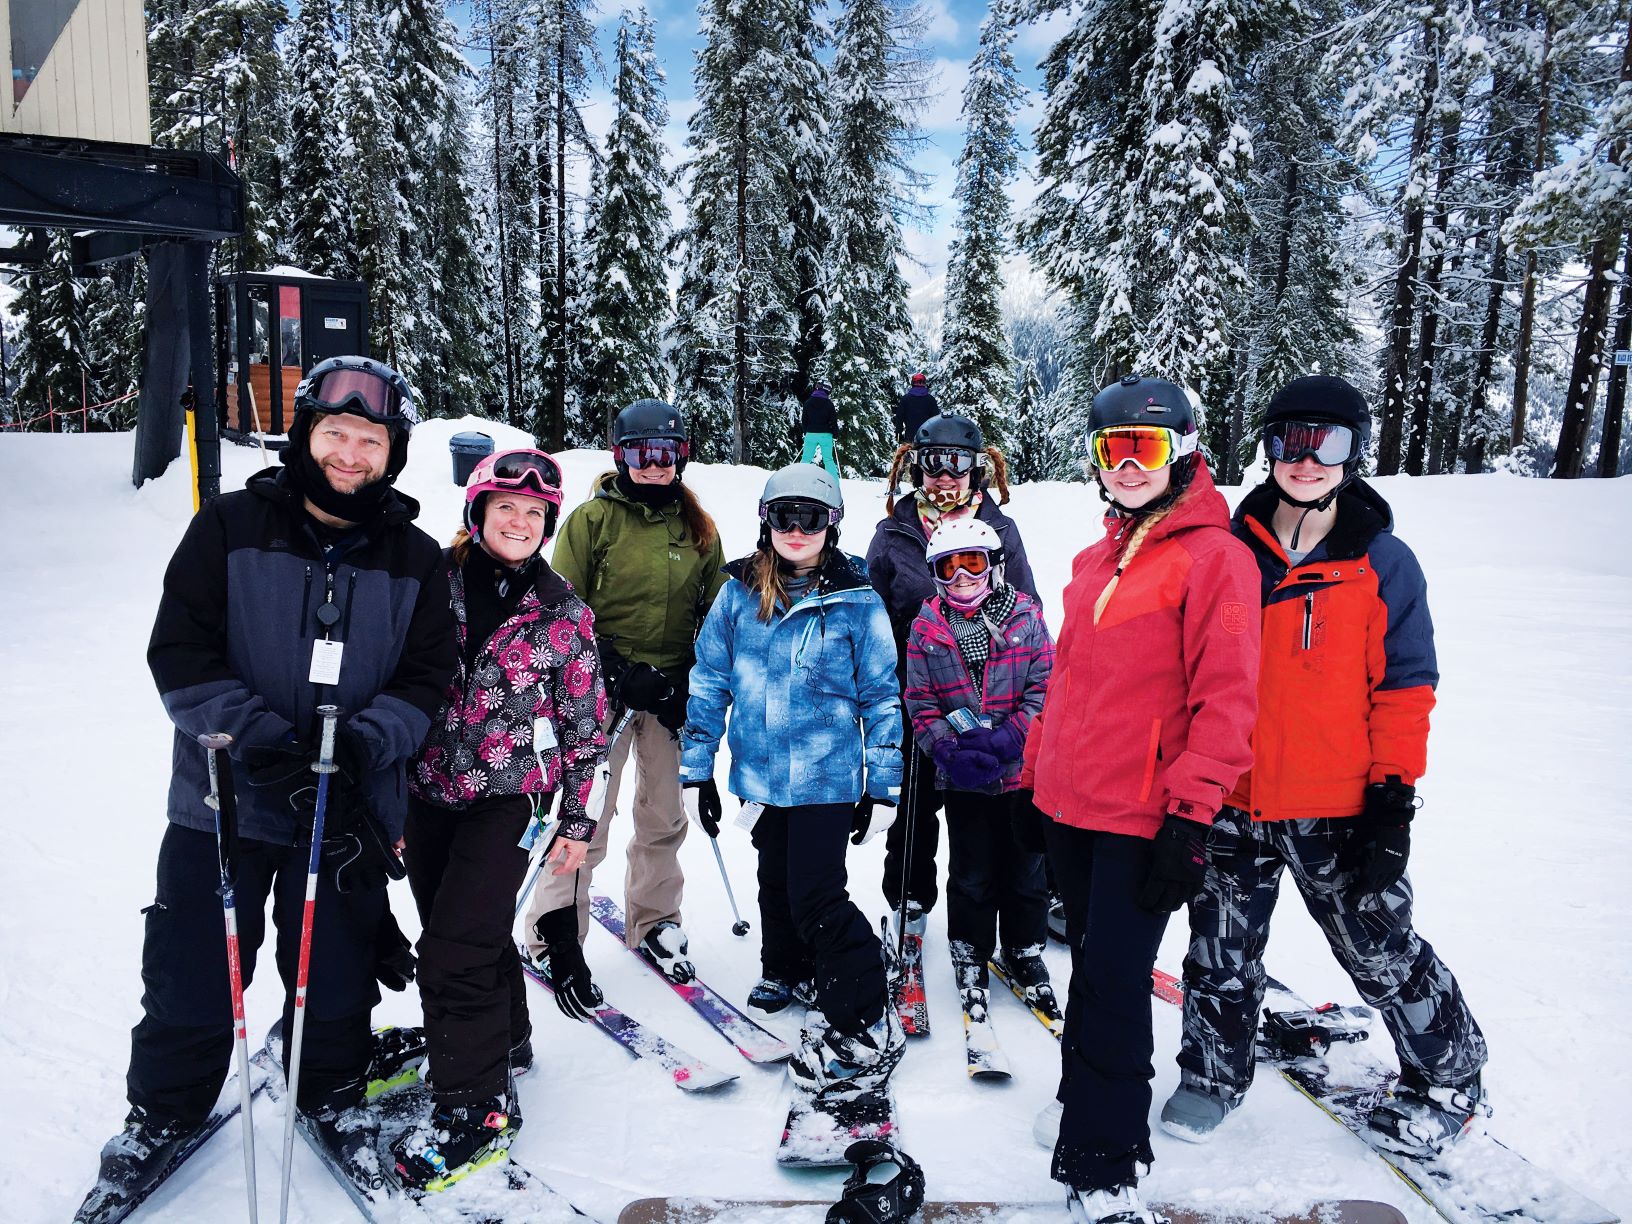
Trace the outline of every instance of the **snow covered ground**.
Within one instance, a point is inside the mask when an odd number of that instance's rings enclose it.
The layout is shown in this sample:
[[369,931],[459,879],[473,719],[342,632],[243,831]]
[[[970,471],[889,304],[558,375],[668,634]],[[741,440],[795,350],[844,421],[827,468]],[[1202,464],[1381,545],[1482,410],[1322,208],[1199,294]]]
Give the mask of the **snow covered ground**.
[[[1632,731],[1632,480],[1566,482],[1459,476],[1378,481],[1428,571],[1444,675],[1413,859],[1420,928],[1453,966],[1490,1041],[1495,1134],[1621,1214],[1632,1208],[1632,1063],[1623,1029],[1631,1012],[1632,808],[1625,781]],[[0,441],[0,708],[0,846],[0,1218],[53,1222],[69,1218],[94,1174],[98,1147],[121,1121],[128,1030],[139,1018],[140,909],[151,901],[171,735],[142,658],[165,563],[191,512],[186,463],[139,492],[129,487],[130,437],[1,436]],[[539,1068],[524,1081],[519,1158],[601,1220],[644,1194],[832,1199],[839,1175],[779,1171],[773,1159],[787,1095],[782,1074],[746,1064],[605,932],[592,932],[587,953],[611,999],[741,1081],[721,1094],[688,1098],[593,1029],[567,1022],[541,993],[533,1012]],[[912,1045],[897,1078],[905,1147],[924,1164],[933,1198],[1052,1200],[1047,1154],[1031,1141],[1031,1119],[1054,1092],[1055,1043],[1016,1003],[994,997],[993,1015],[1017,1075],[997,1087],[966,1080],[942,911],[935,912],[926,949],[934,1037]],[[1432,1217],[1377,1160],[1274,1077],[1263,1078],[1216,1145],[1191,1148],[1156,1134],[1152,1198],[1238,1212],[1286,1208],[1337,1195],[1391,1200],[1418,1222]],[[1099,503],[1088,486],[1053,484],[1017,489],[1013,504],[1054,623],[1072,555],[1099,535]],[[737,940],[708,847],[693,837],[682,852],[690,881],[685,912],[694,958],[710,983],[741,1000],[757,974],[756,935]],[[230,1126],[138,1217],[153,1222],[242,1219],[239,1130]],[[1314,999],[1355,1000],[1295,898],[1283,907],[1268,951],[1270,969]],[[421,524],[445,539],[459,520],[445,441],[458,428],[487,428],[509,443],[515,432],[467,420],[423,425],[402,485],[426,504]],[[721,522],[729,556],[751,546],[761,471],[699,465],[687,477]],[[347,1221],[353,1207],[298,1144],[293,1215],[305,1221]],[[861,552],[883,507],[880,483],[847,481],[846,545]],[[851,852],[853,894],[869,913],[882,914],[880,845]],[[1177,1010],[1157,1003],[1157,1104],[1176,1082]],[[257,1111],[263,1211],[275,1195],[278,1117],[267,1102]],[[739,898],[752,899],[753,853],[745,835],[729,830],[720,840]],[[261,1033],[276,1015],[276,976],[269,971],[247,995],[251,1030]],[[565,455],[569,498],[582,497],[605,454]],[[226,487],[234,488],[261,465],[258,452],[226,447]],[[413,1022],[417,999],[389,994],[377,1017]],[[1178,970],[1183,922],[1173,923],[1160,964]],[[598,883],[620,890],[621,862],[615,847]],[[412,904],[401,884],[395,906],[411,932]],[[1069,963],[1058,946],[1049,953],[1062,989]]]

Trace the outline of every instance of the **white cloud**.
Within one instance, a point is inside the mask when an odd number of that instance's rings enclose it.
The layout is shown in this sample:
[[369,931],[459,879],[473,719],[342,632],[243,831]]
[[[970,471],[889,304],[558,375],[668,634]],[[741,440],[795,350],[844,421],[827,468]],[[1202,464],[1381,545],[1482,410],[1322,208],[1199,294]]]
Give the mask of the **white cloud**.
[[920,0],[919,6],[923,19],[923,31],[927,41],[933,43],[950,44],[959,41],[962,26],[952,13],[946,0]]

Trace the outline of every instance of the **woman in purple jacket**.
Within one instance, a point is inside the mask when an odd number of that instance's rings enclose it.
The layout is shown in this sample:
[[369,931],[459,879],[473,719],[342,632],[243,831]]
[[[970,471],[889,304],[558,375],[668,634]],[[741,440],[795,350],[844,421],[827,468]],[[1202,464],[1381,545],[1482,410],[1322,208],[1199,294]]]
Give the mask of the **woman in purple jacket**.
[[561,498],[561,470],[548,453],[529,449],[502,452],[480,461],[466,484],[465,524],[445,557],[461,661],[411,769],[404,856],[422,927],[419,974],[433,1102],[431,1113],[394,1145],[393,1156],[403,1181],[434,1190],[503,1155],[521,1121],[512,1077],[532,1065],[532,1053],[521,964],[511,936],[515,899],[527,867],[535,818],[561,789],[558,838],[548,853],[557,874],[570,873],[582,862],[596,823],[586,809],[596,767],[606,756],[602,727],[607,705],[590,609],[541,556],[557,522]]
[[1042,707],[1055,651],[1038,602],[1004,582],[1005,552],[994,529],[977,519],[965,518],[939,526],[929,540],[927,558],[938,594],[925,602],[913,624],[907,650],[905,700],[916,742],[934,760],[937,785],[944,793],[950,855],[947,921],[952,960],[967,1017],[984,1020],[989,997],[988,965],[1001,944],[1000,962],[1017,992],[1052,1025],[1062,1020],[1043,957],[1048,905],[1039,814],[1018,782],[1028,728]]

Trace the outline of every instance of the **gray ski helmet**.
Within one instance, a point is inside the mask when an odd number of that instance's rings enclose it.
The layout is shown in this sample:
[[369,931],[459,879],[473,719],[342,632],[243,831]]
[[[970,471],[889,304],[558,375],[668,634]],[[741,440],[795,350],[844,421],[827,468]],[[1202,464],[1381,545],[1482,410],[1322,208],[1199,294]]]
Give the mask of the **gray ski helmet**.
[[928,419],[920,426],[913,439],[914,448],[925,447],[946,447],[970,450],[978,456],[984,450],[985,442],[980,426],[968,418],[960,415],[941,413]]
[[612,425],[612,442],[616,466],[621,476],[628,477],[628,467],[617,449],[628,443],[648,439],[672,439],[682,444],[676,468],[676,479],[682,474],[689,457],[685,416],[678,408],[652,397],[633,400],[619,412]]
[[766,506],[773,502],[787,500],[809,502],[824,506],[837,513],[834,523],[843,515],[843,497],[837,481],[822,465],[800,462],[780,468],[768,478],[759,503],[762,518]]

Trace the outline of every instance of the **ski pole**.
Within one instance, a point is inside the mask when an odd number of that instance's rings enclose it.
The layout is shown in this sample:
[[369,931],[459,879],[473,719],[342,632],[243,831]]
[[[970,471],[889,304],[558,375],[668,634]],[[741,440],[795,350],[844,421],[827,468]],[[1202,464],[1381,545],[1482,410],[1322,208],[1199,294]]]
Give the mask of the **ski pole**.
[[731,929],[733,934],[739,937],[745,936],[750,928],[748,923],[741,918],[729,878],[716,837],[709,838],[735,920]]
[[[609,788],[611,754],[614,748],[632,721],[636,711],[625,709],[617,719],[607,742],[607,757],[598,768],[586,811],[598,808],[596,820],[604,819],[605,796]],[[519,920],[542,873],[555,839],[553,835],[535,863],[518,897],[513,920]],[[563,770],[563,797],[561,801],[564,806],[565,779]]]
[[237,1070],[240,1087],[248,1213],[251,1224],[258,1224],[258,1202],[248,1045],[243,996],[242,970],[235,907],[235,889],[230,861],[229,843],[236,837],[235,800],[230,781],[225,792],[220,788],[217,753],[229,748],[233,741],[231,734],[217,732],[198,735],[198,741],[207,754],[210,793],[206,802],[214,813],[220,875],[220,894],[223,901],[228,971],[235,1038]]
[[897,940],[896,956],[898,964],[904,960],[904,946],[906,913],[912,870],[912,857],[914,849],[917,786],[919,777],[919,751],[914,736],[908,749],[911,758],[906,762],[907,783],[903,797],[906,805],[903,844],[902,884],[899,904],[897,908]]
[[324,827],[331,776],[338,769],[333,761],[339,706],[324,703],[316,708],[322,722],[319,759],[311,768],[319,775],[311,839],[293,1009],[293,1029],[288,1064],[288,1090],[283,1141],[282,1180],[280,1202],[280,1224],[287,1223],[295,1122],[297,1109],[309,966]]

